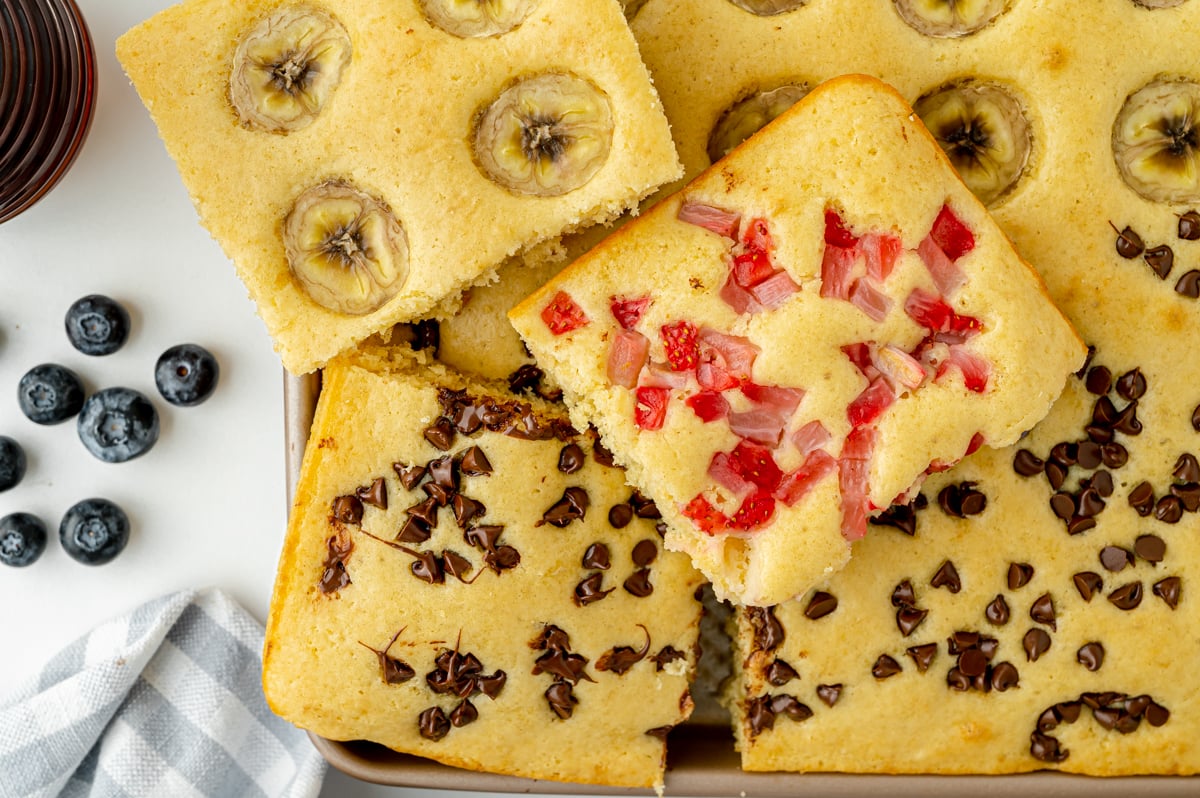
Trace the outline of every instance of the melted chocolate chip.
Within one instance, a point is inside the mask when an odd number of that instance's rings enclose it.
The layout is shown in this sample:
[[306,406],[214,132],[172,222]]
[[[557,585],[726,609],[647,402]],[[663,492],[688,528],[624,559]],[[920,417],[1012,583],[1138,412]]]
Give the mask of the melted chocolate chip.
[[1006,624],[1010,618],[1010,608],[1003,596],[999,594],[988,604],[985,610],[985,617],[990,624],[997,626],[1001,626]]
[[1030,609],[1029,615],[1036,622],[1047,625],[1056,630],[1056,614],[1052,598],[1049,593],[1045,593],[1037,598]]
[[1111,572],[1118,572],[1129,566],[1134,564],[1133,554],[1124,548],[1109,545],[1104,547],[1100,552],[1099,559],[1104,568]]
[[1093,425],[1106,428],[1111,428],[1115,422],[1119,414],[1112,400],[1105,396],[1100,396],[1093,405],[1092,420]]
[[1176,576],[1171,576],[1163,579],[1153,585],[1152,592],[1161,599],[1173,610],[1177,607],[1180,599],[1182,582],[1180,578]]
[[638,542],[634,547],[632,551],[632,559],[635,565],[639,567],[646,567],[653,563],[657,556],[658,552],[658,546],[651,540],[645,539]]
[[843,684],[823,684],[817,686],[816,691],[818,698],[829,707],[833,707],[837,703],[841,696],[843,689]]
[[1111,390],[1112,384],[1112,373],[1108,367],[1100,365],[1089,368],[1085,381],[1085,386],[1089,393],[1100,396],[1107,394]]
[[355,496],[343,495],[335,498],[331,505],[331,512],[334,519],[345,524],[357,525],[361,523],[364,508],[360,499]]
[[606,570],[610,567],[611,561],[609,548],[604,543],[592,543],[585,552],[582,559],[581,564],[583,568],[591,570]]
[[411,517],[417,520],[427,529],[431,529],[437,526],[439,504],[437,498],[430,497],[406,509],[405,512]]
[[484,427],[484,409],[476,404],[459,404],[452,409],[450,418],[455,430],[464,435],[472,435]]
[[1139,516],[1148,516],[1153,511],[1155,504],[1155,498],[1152,485],[1147,481],[1143,481],[1133,488],[1129,494],[1128,498],[1128,502],[1137,512]]
[[491,551],[495,549],[499,538],[503,531],[504,527],[499,525],[478,525],[465,530],[463,536],[465,541],[473,547],[487,551]]
[[811,620],[816,620],[824,617],[835,611],[838,605],[838,601],[836,597],[828,592],[817,591],[810,599],[804,611],[805,616]]
[[916,515],[913,505],[892,505],[877,516],[868,518],[869,524],[892,527],[909,536],[915,535],[916,527]]
[[551,648],[537,659],[532,670],[533,675],[548,673],[557,680],[574,685],[583,680],[594,681],[586,672],[587,658],[582,655],[570,652],[565,649]]
[[565,720],[572,716],[574,707],[579,700],[574,696],[572,688],[568,683],[559,681],[554,683],[545,691],[544,695],[550,708],[558,718]]
[[514,393],[520,393],[536,389],[544,377],[544,371],[532,364],[524,364],[510,374],[507,379],[510,391]]
[[622,584],[623,589],[627,592],[636,597],[641,598],[647,597],[653,593],[654,587],[650,580],[650,569],[644,568],[635,572],[625,580]]
[[581,447],[576,443],[572,442],[563,447],[560,452],[557,466],[559,471],[566,474],[571,474],[575,473],[581,469],[585,462],[585,455]]
[[353,543],[348,534],[343,531],[327,539],[327,555],[318,584],[319,590],[326,595],[337,592],[351,584],[351,580],[345,565],[353,550]]
[[655,662],[656,667],[656,671],[662,671],[664,667],[673,662],[686,659],[686,655],[682,652],[669,645],[668,644],[650,659]]
[[911,607],[916,605],[915,593],[912,585],[910,579],[903,579],[894,589],[891,596],[891,602],[894,607]]
[[494,674],[488,675],[480,675],[475,678],[475,682],[476,688],[490,699],[494,700],[502,690],[506,683],[507,676],[504,670],[497,670]]
[[645,519],[658,520],[662,518],[661,513],[653,500],[643,496],[640,492],[635,490],[630,497],[629,504],[632,506],[637,517]]
[[785,634],[783,626],[776,618],[772,607],[748,607],[746,611],[748,619],[753,630],[753,642],[755,650],[766,652],[773,651],[784,642]]
[[1185,297],[1193,299],[1200,298],[1200,270],[1193,269],[1186,272],[1179,278],[1174,287],[1175,292]]
[[1033,628],[1028,631],[1023,638],[1022,645],[1027,657],[1027,661],[1035,661],[1051,647],[1051,639],[1048,633],[1041,629]]
[[1067,522],[1067,531],[1069,535],[1077,535],[1096,527],[1096,520],[1092,517],[1087,517],[1076,515]]
[[921,609],[905,606],[897,610],[896,615],[896,623],[898,628],[905,637],[910,636],[915,629],[924,621],[928,614],[928,610]]
[[408,325],[412,335],[410,346],[415,351],[429,349],[436,358],[440,345],[440,326],[438,321],[433,319],[424,319]]
[[1197,512],[1200,508],[1200,484],[1193,482],[1181,484],[1175,484],[1170,487],[1170,491],[1171,495],[1179,499],[1181,504],[1186,512]]
[[938,645],[935,643],[929,643],[910,647],[906,649],[906,653],[914,662],[919,672],[923,673],[928,670],[938,650]]
[[999,692],[1003,692],[1015,688],[1019,686],[1019,671],[1011,662],[1005,661],[1000,663],[993,668],[991,673],[990,684],[993,689]]
[[486,508],[483,503],[462,494],[455,494],[451,502],[453,514],[460,529],[466,529],[474,519],[480,517],[486,513]]
[[886,654],[881,654],[872,667],[872,675],[877,679],[885,679],[895,675],[902,671],[902,666],[893,658]]
[[973,678],[965,674],[959,667],[954,667],[947,673],[947,685],[952,689],[959,691],[968,691],[972,686]]
[[930,581],[930,585],[935,588],[946,587],[950,593],[956,594],[960,591],[962,586],[960,577],[954,565],[950,560],[946,560],[939,568]]
[[1031,736],[1030,754],[1039,761],[1049,763],[1061,763],[1068,758],[1069,752],[1061,747],[1057,739],[1034,730]]
[[1108,600],[1119,609],[1128,611],[1134,609],[1140,605],[1143,595],[1143,590],[1141,582],[1131,582],[1117,588],[1108,595]]
[[427,482],[421,486],[427,497],[435,502],[438,507],[443,507],[448,506],[455,495],[455,491],[449,490],[440,484],[433,482]]
[[1064,465],[1052,460],[1047,460],[1044,469],[1048,481],[1052,489],[1057,490],[1062,487],[1065,482],[1068,470]]
[[1166,544],[1161,538],[1155,535],[1141,535],[1136,539],[1134,547],[1134,553],[1139,557],[1148,562],[1156,564],[1160,562],[1164,559],[1166,550]]
[[781,714],[796,722],[801,722],[812,717],[813,713],[809,707],[798,700],[795,696],[783,694],[771,696],[770,703],[771,711],[777,716]]
[[418,578],[430,584],[444,584],[444,572],[442,563],[438,557],[429,551],[416,554],[416,560],[410,564],[411,573]]
[[1103,444],[1101,451],[1102,463],[1109,468],[1118,469],[1123,467],[1128,462],[1128,453],[1126,448],[1122,444],[1115,442]]
[[1190,453],[1183,453],[1176,461],[1173,471],[1173,476],[1180,481],[1192,483],[1200,482],[1200,463],[1194,455]]
[[1035,572],[1033,566],[1027,563],[1010,563],[1007,574],[1007,585],[1010,590],[1016,590],[1028,584],[1032,578]]
[[419,465],[410,466],[396,461],[392,466],[403,487],[407,490],[411,491],[419,484],[426,474],[425,466]]
[[1102,450],[1099,444],[1090,440],[1084,440],[1077,444],[1076,456],[1078,465],[1087,470],[1093,470],[1099,467],[1102,462]]
[[373,480],[371,484],[367,486],[362,486],[355,490],[355,496],[364,503],[386,511],[388,506],[386,486],[386,482],[382,476]]
[[1189,210],[1179,216],[1177,234],[1180,239],[1187,240],[1195,240],[1200,239],[1200,213],[1194,210]]
[[776,716],[770,707],[770,696],[765,695],[749,701],[746,708],[746,716],[753,737],[763,732],[774,728]]
[[1155,504],[1154,509],[1154,517],[1160,521],[1169,524],[1176,524],[1182,519],[1184,510],[1182,501],[1178,496],[1172,495],[1162,496]]
[[454,426],[450,419],[443,416],[438,418],[434,423],[423,431],[424,438],[436,448],[442,451],[448,451],[453,444],[456,433]]
[[1077,501],[1077,516],[1084,518],[1093,518],[1105,509],[1106,503],[1097,490],[1089,486],[1079,494]]
[[445,550],[442,554],[442,562],[445,572],[457,579],[465,582],[467,577],[473,568],[472,564],[464,557],[450,550]]
[[1043,470],[1044,466],[1044,462],[1028,449],[1021,449],[1014,455],[1013,462],[1013,468],[1016,473],[1024,477],[1028,477],[1035,476]]
[[1098,469],[1088,482],[1088,486],[1092,488],[1102,497],[1108,497],[1112,495],[1114,488],[1114,483],[1111,474],[1107,471]]
[[963,518],[981,513],[986,507],[987,501],[986,496],[976,488],[976,483],[968,481],[957,484],[951,484],[942,489],[938,495],[938,503],[942,510],[953,517]]
[[633,508],[628,503],[621,503],[611,507],[608,514],[608,520],[610,525],[616,529],[621,529],[628,525],[632,520],[634,516]]
[[478,711],[474,705],[467,699],[463,699],[451,712],[449,718],[451,725],[458,728],[468,725],[478,719]]
[[1076,656],[1077,661],[1081,664],[1088,670],[1094,672],[1099,670],[1103,664],[1105,653],[1103,645],[1097,642],[1089,642],[1078,649]]
[[1174,254],[1172,249],[1167,245],[1161,245],[1145,251],[1143,258],[1159,278],[1165,280],[1172,270],[1174,261]]
[[776,658],[767,668],[765,674],[766,680],[772,685],[777,687],[785,685],[791,680],[799,678],[799,675],[795,669],[785,661]]
[[[1135,258],[1142,254],[1145,248],[1142,239],[1128,224],[1124,229],[1120,230],[1115,244],[1117,253],[1123,258],[1128,259]],[[1110,224],[1116,231],[1116,226]]]
[[565,489],[563,497],[543,513],[543,522],[562,529],[573,521],[583,519],[586,514],[590,501],[587,491],[581,487],[573,486]]
[[484,562],[490,569],[497,573],[515,568],[520,564],[521,558],[519,551],[512,546],[502,545],[486,552],[484,556]]
[[459,467],[462,473],[471,476],[487,476],[493,472],[493,467],[483,450],[478,446],[473,446],[464,452],[459,462]]
[[598,463],[607,467],[615,467],[615,458],[611,451],[606,448],[602,443],[598,435],[593,438],[593,459]]
[[607,590],[601,589],[603,577],[602,573],[593,573],[577,584],[573,592],[573,601],[578,606],[586,606],[602,599],[614,591],[614,587]]
[[1074,574],[1073,581],[1081,597],[1086,601],[1090,602],[1093,596],[1102,590],[1103,585],[1103,581],[1100,575],[1094,572],[1087,571]]
[[597,671],[607,671],[622,675],[647,656],[650,646],[650,638],[644,627],[640,627],[646,634],[646,640],[641,650],[636,650],[629,646],[614,647],[600,656],[595,665]]
[[1137,417],[1138,402],[1135,400],[1128,403],[1118,414],[1112,425],[1113,429],[1128,435],[1135,436],[1141,434],[1143,427]]
[[446,736],[451,729],[450,721],[440,707],[435,706],[422,711],[418,718],[418,729],[421,737],[434,741],[440,740]]

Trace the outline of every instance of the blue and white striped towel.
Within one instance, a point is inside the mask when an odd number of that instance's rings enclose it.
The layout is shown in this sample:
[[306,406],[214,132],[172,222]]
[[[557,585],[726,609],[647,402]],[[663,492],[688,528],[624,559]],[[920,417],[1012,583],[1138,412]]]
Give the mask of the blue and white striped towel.
[[101,625],[56,655],[34,679],[0,702],[0,797],[31,796],[262,796],[296,798],[318,795],[326,765],[303,733],[275,716],[266,704],[261,687],[262,626],[224,592],[209,590],[174,593],[147,603],[129,615]]

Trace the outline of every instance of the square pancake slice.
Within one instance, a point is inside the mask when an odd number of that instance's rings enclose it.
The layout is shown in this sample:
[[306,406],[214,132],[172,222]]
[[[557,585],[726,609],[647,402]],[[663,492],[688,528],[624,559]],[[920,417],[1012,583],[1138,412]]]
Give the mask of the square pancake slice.
[[365,740],[463,768],[539,779],[631,787],[662,785],[667,732],[692,712],[689,681],[696,667],[701,578],[683,555],[664,551],[655,505],[630,489],[592,433],[572,430],[561,407],[511,396],[500,386],[470,381],[440,366],[418,366],[392,348],[337,359],[327,368],[273,593],[264,652],[264,689],[270,705],[282,718],[331,740]]
[[981,446],[1008,446],[1045,415],[1085,356],[1084,345],[1045,294],[1043,284],[959,178],[936,143],[895,91],[872,77],[846,75],[820,86],[732,154],[578,260],[509,315],[541,366],[562,386],[577,423],[593,422],[634,483],[656,500],[668,524],[667,547],[687,552],[720,596],[749,605],[770,605],[797,596],[848,562],[851,542],[864,536],[868,517],[908,494],[925,475],[945,469]]
[[613,218],[680,171],[664,115],[619,6],[614,0],[524,0],[496,5],[433,0],[379,4],[370,0],[311,2],[188,0],[156,15],[119,38],[117,56],[153,118],[207,229],[231,258],[289,371],[307,373],[370,335],[427,314],[444,300],[491,275],[505,258],[576,227]]

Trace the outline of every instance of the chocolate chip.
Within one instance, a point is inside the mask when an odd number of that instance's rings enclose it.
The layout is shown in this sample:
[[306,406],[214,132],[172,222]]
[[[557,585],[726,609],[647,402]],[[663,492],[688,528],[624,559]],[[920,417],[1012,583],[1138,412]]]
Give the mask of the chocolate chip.
[[661,671],[668,665],[673,662],[686,659],[686,655],[682,652],[669,645],[667,645],[656,654],[650,658],[656,663],[656,671]]
[[828,592],[819,591],[814,593],[804,611],[805,616],[811,620],[816,620],[826,616],[835,611],[838,605],[838,601],[836,597]]
[[430,584],[444,584],[444,571],[441,562],[437,556],[430,552],[423,552],[416,555],[416,559],[410,565],[411,573],[418,578]]
[[748,702],[746,709],[747,719],[751,728],[752,735],[757,735],[764,731],[773,729],[776,717],[770,706],[770,697],[765,695]]
[[1108,471],[1102,470],[1098,470],[1088,481],[1088,486],[1092,488],[1102,497],[1110,497],[1114,489],[1114,483],[1111,475]]
[[332,502],[331,511],[334,519],[342,523],[356,525],[361,523],[364,508],[360,499],[355,496],[345,495],[336,497]]
[[1112,384],[1112,375],[1110,370],[1106,366],[1098,365],[1089,369],[1085,381],[1085,386],[1089,393],[1100,396],[1107,394],[1111,390]]
[[1084,518],[1093,518],[1103,511],[1106,506],[1106,503],[1097,490],[1089,486],[1079,494],[1077,501],[1078,510],[1077,515]]
[[343,560],[335,559],[326,561],[318,586],[319,590],[324,594],[334,593],[346,587],[352,583]]
[[604,598],[615,589],[611,588],[605,591],[601,589],[603,574],[599,573],[593,573],[577,584],[573,591],[574,603],[578,606],[586,606]]
[[992,670],[990,682],[993,689],[999,692],[1003,692],[1015,688],[1019,686],[1019,670],[1010,662],[1006,661],[998,664]]
[[816,691],[818,698],[829,707],[833,707],[839,700],[843,690],[843,684],[822,684],[817,686]]
[[1041,629],[1037,628],[1032,628],[1024,636],[1022,643],[1028,661],[1035,661],[1050,648],[1051,643],[1051,639],[1048,633]]
[[1094,595],[1102,589],[1103,581],[1100,575],[1094,572],[1087,571],[1074,574],[1073,581],[1081,597],[1086,601],[1090,601]]
[[938,645],[934,643],[920,645],[907,648],[905,653],[913,660],[917,667],[919,672],[923,673],[927,671],[931,664],[938,650]]
[[1154,515],[1156,519],[1168,524],[1176,524],[1182,519],[1183,513],[1183,502],[1178,496],[1172,495],[1162,496],[1155,504],[1154,509]]
[[576,520],[583,519],[590,502],[587,492],[581,487],[573,486],[565,489],[563,496],[560,500],[543,513],[543,522],[561,528]]
[[1076,656],[1077,661],[1081,664],[1088,670],[1094,672],[1099,670],[1103,664],[1105,653],[1103,645],[1097,642],[1089,642],[1078,649]]
[[1166,550],[1166,544],[1161,538],[1155,535],[1141,535],[1136,539],[1134,547],[1134,553],[1139,557],[1151,563],[1157,564],[1164,559]]
[[912,585],[910,579],[903,579],[894,589],[891,596],[891,604],[896,607],[910,607],[915,606],[915,593]]
[[747,610],[747,616],[753,630],[753,638],[755,650],[766,652],[772,651],[784,642],[785,636],[785,631],[781,623],[775,618],[774,608],[750,607]]
[[615,647],[606,652],[597,659],[595,666],[597,671],[607,671],[622,675],[636,664],[644,659],[649,650],[650,643],[648,632],[647,638],[642,650],[636,650],[628,646]]
[[936,588],[946,587],[950,593],[956,594],[962,589],[961,580],[955,567],[950,560],[945,560],[931,579],[930,585]]
[[985,611],[985,617],[992,625],[1001,626],[1007,623],[1010,618],[1010,609],[1006,601],[1002,595],[998,594],[988,605]]
[[436,448],[442,451],[448,451],[451,447],[455,438],[456,431],[450,419],[443,416],[438,418],[432,425],[424,430],[423,434],[425,439]]
[[444,507],[448,505],[456,494],[453,490],[448,489],[444,486],[435,482],[428,482],[421,485],[422,489],[429,498],[435,502],[438,507]]
[[1143,481],[1134,487],[1130,492],[1128,498],[1128,503],[1135,509],[1139,516],[1148,516],[1154,510],[1155,504],[1155,498],[1153,488],[1148,481]]
[[1068,469],[1056,461],[1048,460],[1045,464],[1044,469],[1047,479],[1052,489],[1057,491],[1065,482],[1068,473]]
[[1128,403],[1118,414],[1112,425],[1114,429],[1128,435],[1134,436],[1141,434],[1143,427],[1137,417],[1138,402],[1135,400]]
[[1200,482],[1200,463],[1194,455],[1190,453],[1183,453],[1177,460],[1174,466],[1173,475],[1177,480],[1190,483]]
[[1193,299],[1200,298],[1200,270],[1193,269],[1186,272],[1179,278],[1174,287],[1175,292],[1185,297]]
[[978,649],[973,648],[965,651],[959,655],[958,662],[958,667],[961,672],[972,679],[985,673],[988,665],[988,658]]
[[464,531],[464,540],[473,547],[488,551],[494,550],[504,527],[499,525],[478,525]]
[[408,664],[381,651],[376,651],[381,667],[381,675],[384,682],[388,684],[397,684],[405,682],[415,677],[415,672]]
[[1121,444],[1117,442],[1102,444],[1101,451],[1101,458],[1104,465],[1109,468],[1116,469],[1122,468],[1128,462],[1128,453],[1126,448]]
[[777,687],[782,686],[794,679],[799,678],[799,675],[795,669],[785,661],[776,658],[767,668],[765,673],[766,679],[772,685]]
[[1172,610],[1176,609],[1180,599],[1181,593],[1181,579],[1175,576],[1165,578],[1154,584],[1152,589],[1153,593],[1164,601]]
[[1145,251],[1143,258],[1159,278],[1165,280],[1173,268],[1174,256],[1173,250],[1167,245],[1161,245]]
[[647,539],[639,541],[634,547],[631,556],[635,565],[639,567],[646,567],[653,563],[658,554],[658,548],[654,541]]
[[1084,431],[1090,440],[1103,446],[1104,445],[1112,442],[1115,434],[1111,428],[1092,424],[1084,425]]
[[776,695],[771,697],[771,710],[777,716],[781,714],[785,715],[791,720],[801,722],[812,717],[813,713],[809,707],[799,701],[796,697],[789,695]]
[[1029,613],[1031,618],[1035,621],[1049,626],[1053,629],[1056,629],[1056,614],[1052,598],[1048,592],[1038,597],[1032,605]]
[[1063,520],[1070,520],[1075,514],[1075,502],[1074,498],[1071,494],[1060,491],[1052,495],[1050,499],[1050,506],[1055,516]]
[[537,388],[545,373],[534,364],[524,364],[510,374],[507,379],[510,391],[514,393],[520,393]]
[[872,667],[872,675],[877,679],[885,679],[902,672],[902,666],[893,658],[886,654],[881,654]]
[[483,503],[461,494],[454,494],[452,501],[452,509],[456,522],[461,529],[466,529],[470,521],[485,514],[487,509]]
[[659,520],[662,516],[654,501],[644,496],[639,492],[635,490],[629,499],[629,503],[633,508],[636,516],[644,519]]
[[892,505],[878,515],[867,519],[871,525],[892,527],[909,536],[915,535],[916,527],[916,515],[912,505]]
[[976,632],[960,630],[954,632],[948,640],[948,646],[950,654],[956,656],[967,650],[979,647],[981,638],[980,634]]
[[1021,449],[1016,452],[1013,461],[1013,468],[1016,473],[1025,477],[1030,477],[1042,472],[1045,463],[1031,451],[1027,449]]
[[962,490],[960,494],[960,510],[962,515],[966,517],[977,515],[981,513],[986,509],[987,501],[986,495],[974,487],[974,483],[964,482]]
[[430,349],[436,358],[440,344],[440,330],[439,321],[432,319],[424,319],[408,325],[412,335],[410,346],[415,351]]
[[908,637],[924,620],[928,614],[928,610],[914,608],[905,605],[896,611],[896,623],[903,636]]
[[1083,468],[1089,470],[1094,470],[1100,466],[1102,462],[1102,451],[1100,445],[1090,440],[1078,442],[1076,450],[1077,464]]
[[1140,605],[1143,595],[1143,589],[1140,582],[1131,582],[1117,588],[1108,595],[1108,600],[1115,606],[1122,610],[1131,610]]
[[474,705],[467,699],[463,699],[451,712],[449,718],[451,724],[458,729],[469,724],[478,719],[478,712]]
[[1077,535],[1096,527],[1096,522],[1094,517],[1088,517],[1076,515],[1067,522],[1067,531],[1069,535]]
[[972,686],[973,678],[965,674],[959,667],[954,667],[947,673],[947,685],[951,688],[960,691],[968,691]]
[[593,458],[600,464],[607,467],[615,467],[615,460],[612,452],[601,443],[600,438],[597,436],[593,438]]
[[452,455],[446,455],[435,459],[426,464],[427,470],[434,484],[450,492],[457,491],[459,486],[458,468]]
[[1100,396],[1093,405],[1092,418],[1093,425],[1107,428],[1111,428],[1115,422],[1119,414],[1112,400],[1105,396]]
[[419,484],[426,474],[425,466],[419,465],[408,466],[399,462],[395,462],[392,466],[403,487],[407,490],[411,491]]
[[653,593],[654,587],[650,580],[650,569],[643,568],[635,572],[624,581],[622,586],[625,591],[636,597],[641,598],[647,597]]
[[406,514],[417,520],[427,529],[437,528],[438,510],[439,505],[437,499],[430,497],[410,507],[405,510]]
[[1007,585],[1010,590],[1015,590],[1027,585],[1034,575],[1034,570],[1033,566],[1027,563],[1010,563],[1007,575]]
[[[1131,259],[1141,255],[1144,250],[1144,244],[1141,238],[1128,224],[1124,229],[1120,230],[1115,244],[1117,253],[1123,258],[1127,259]],[[1116,231],[1116,227],[1110,221],[1110,225]]]
[[1145,712],[1145,716],[1148,723],[1155,728],[1160,727],[1168,721],[1170,716],[1169,710],[1156,703],[1151,703]]
[[1129,566],[1134,564],[1133,554],[1127,550],[1120,547],[1110,545],[1104,547],[1099,554],[1099,560],[1105,569],[1112,572],[1118,572]]
[[1078,445],[1073,442],[1065,441],[1057,444],[1051,449],[1050,455],[1050,459],[1068,468],[1077,462],[1077,451]]
[[382,476],[373,480],[371,484],[367,486],[362,486],[355,490],[355,496],[364,503],[386,511],[388,505],[387,498],[386,482]]
[[603,543],[593,543],[588,547],[583,556],[581,563],[582,567],[589,570],[607,570],[610,566],[611,561],[609,548]]
[[572,474],[580,470],[583,466],[585,462],[585,455],[581,447],[577,444],[572,442],[563,447],[560,452],[557,467],[560,472],[568,474]]
[[475,679],[475,684],[478,690],[490,699],[494,700],[502,690],[506,682],[507,676],[504,670],[497,670],[494,674],[488,675],[478,675]]
[[1184,510],[1188,512],[1197,512],[1200,508],[1200,484],[1193,482],[1172,485],[1170,489],[1171,494],[1180,500]]
[[1177,234],[1180,239],[1187,240],[1195,240],[1200,239],[1200,213],[1194,210],[1190,210],[1180,215],[1178,225]]
[[555,682],[545,691],[544,695],[550,708],[558,718],[565,720],[572,716],[574,707],[579,700],[574,696],[571,686],[565,682]]
[[594,681],[586,672],[587,658],[577,653],[572,653],[564,648],[551,647],[537,659],[532,670],[533,675],[548,673],[558,681],[572,684],[576,684],[583,680]]
[[440,707],[435,706],[421,712],[418,718],[418,729],[421,737],[434,741],[440,740],[446,736],[451,729],[450,721]]
[[519,551],[510,545],[501,545],[485,553],[484,561],[487,566],[497,573],[517,567],[520,563],[521,559]]
[[1031,735],[1031,741],[1030,754],[1037,760],[1048,763],[1060,763],[1068,759],[1069,753],[1066,749],[1061,748],[1059,742],[1056,738],[1048,736],[1035,730]]
[[631,506],[625,502],[611,507],[608,514],[608,520],[611,526],[617,529],[621,529],[628,525],[632,520],[634,516],[634,512]]
[[459,466],[462,473],[473,476],[483,476],[490,475],[493,471],[493,467],[483,450],[478,446],[472,446],[461,457]]
[[461,581],[466,581],[465,577],[469,574],[473,567],[469,560],[453,551],[448,550],[444,550],[442,554],[442,561],[445,572],[457,579]]

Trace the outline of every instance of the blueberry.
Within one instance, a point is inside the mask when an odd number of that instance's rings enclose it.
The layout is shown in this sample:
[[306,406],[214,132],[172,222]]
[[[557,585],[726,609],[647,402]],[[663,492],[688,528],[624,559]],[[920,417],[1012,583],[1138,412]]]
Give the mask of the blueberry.
[[7,436],[0,436],[0,493],[16,486],[23,478],[26,468],[26,457],[22,448],[17,442]]
[[211,395],[217,384],[219,376],[218,362],[210,352],[196,344],[180,344],[167,349],[158,359],[155,370],[155,380],[159,391],[165,400],[176,406],[192,406],[202,403]]
[[105,499],[91,498],[79,502],[70,508],[63,517],[59,529],[60,542],[68,555],[83,564],[100,565],[111,561],[124,549],[128,541],[130,528],[128,517],[117,505]]
[[130,325],[130,318],[125,308],[113,300],[103,295],[89,295],[78,300],[69,307],[65,319],[65,326],[69,341],[77,350],[86,355],[97,356],[108,355],[118,350],[127,341]]
[[37,517],[27,513],[18,512],[0,518],[0,562],[10,566],[19,567],[28,566],[38,559],[46,548],[47,538],[47,531],[43,522]]
[[75,416],[84,404],[84,389],[77,375],[67,368],[54,364],[41,364],[28,371],[20,380],[18,388],[18,402],[21,410],[30,420],[43,425],[57,424]]
[[99,391],[88,398],[78,419],[78,434],[85,447],[100,460],[111,463],[124,462],[142,455],[152,447],[158,438],[159,431],[158,416],[152,404],[143,394],[128,388],[115,387]]

